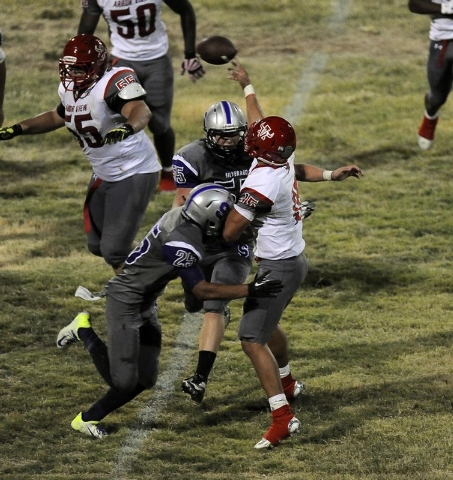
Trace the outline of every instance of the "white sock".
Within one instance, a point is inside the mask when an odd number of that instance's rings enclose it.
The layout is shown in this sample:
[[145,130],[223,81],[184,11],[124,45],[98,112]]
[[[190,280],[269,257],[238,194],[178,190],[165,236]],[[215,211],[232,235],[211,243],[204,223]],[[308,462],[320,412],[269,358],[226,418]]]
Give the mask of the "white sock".
[[285,405],[289,405],[289,404],[286,398],[285,394],[278,394],[274,396],[273,396],[268,399],[270,405],[271,411],[273,411]]
[[439,115],[440,111],[436,112],[433,116],[428,115],[428,114],[425,109],[425,114],[426,118],[430,119],[428,120],[433,120],[437,118]]
[[281,368],[279,368],[280,378],[283,378],[289,375],[290,373],[290,369],[289,362],[287,365]]

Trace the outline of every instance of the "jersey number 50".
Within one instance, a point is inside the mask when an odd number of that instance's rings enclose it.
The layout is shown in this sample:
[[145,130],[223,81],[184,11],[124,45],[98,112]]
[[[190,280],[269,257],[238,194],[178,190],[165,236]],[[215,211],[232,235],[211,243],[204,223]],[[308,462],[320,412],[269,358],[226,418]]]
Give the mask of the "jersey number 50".
[[[131,15],[129,8],[114,10],[110,12],[111,17],[114,22],[118,24],[118,28],[117,30],[119,35],[125,38],[134,38],[135,34],[135,26],[138,25],[138,33],[140,37],[145,37],[151,35],[155,30],[156,9],[154,4],[145,4],[137,7],[136,9],[137,21],[135,22],[130,19]],[[129,19],[121,19],[121,17],[129,17]]]

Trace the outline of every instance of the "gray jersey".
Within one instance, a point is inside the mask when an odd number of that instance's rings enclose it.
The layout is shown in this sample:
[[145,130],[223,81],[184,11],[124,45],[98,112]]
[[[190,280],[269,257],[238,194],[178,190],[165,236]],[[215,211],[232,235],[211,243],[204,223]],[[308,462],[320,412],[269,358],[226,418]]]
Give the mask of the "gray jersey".
[[127,259],[122,273],[112,278],[109,282],[107,288],[107,294],[119,301],[137,307],[142,304],[151,305],[163,291],[168,282],[180,276],[188,287],[192,288],[205,278],[198,264],[204,254],[203,235],[201,229],[184,218],[181,213],[183,207],[179,207],[164,214],[148,233],[137,248],[133,250]]
[[[230,191],[237,200],[243,183],[247,176],[253,159],[242,151],[226,159],[215,156],[207,146],[205,139],[199,139],[181,148],[173,158],[173,170],[175,183],[177,188],[193,188],[202,183],[212,182],[221,185]],[[239,244],[227,244],[221,240],[206,247],[206,254],[200,263],[206,278],[214,283],[231,284],[238,284],[244,282],[251,268],[253,254],[254,242]],[[205,311],[214,311],[223,312],[229,301],[210,300],[204,302]],[[186,310],[191,311],[196,311],[200,309],[202,303],[186,291]]]
[[253,159],[243,152],[225,159],[222,159],[214,155],[206,145],[205,139],[199,139],[183,147],[177,152],[173,158],[173,168],[175,183],[177,188],[193,188],[202,183],[215,183],[221,185],[232,193],[237,200],[242,185],[246,178]]

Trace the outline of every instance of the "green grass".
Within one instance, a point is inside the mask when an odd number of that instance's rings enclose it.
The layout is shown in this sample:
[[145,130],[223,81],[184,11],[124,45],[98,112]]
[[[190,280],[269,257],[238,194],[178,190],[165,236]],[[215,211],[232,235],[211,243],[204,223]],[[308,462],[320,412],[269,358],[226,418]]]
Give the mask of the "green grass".
[[[2,452],[0,476],[5,479],[175,479],[224,480],[228,479],[331,480],[443,480],[453,478],[452,443],[453,283],[451,162],[453,115],[449,103],[443,109],[433,150],[421,153],[416,144],[416,132],[422,116],[429,19],[409,13],[405,2],[383,0],[371,8],[367,0],[335,2],[261,0],[257,2],[192,0],[198,16],[198,37],[221,33],[233,39],[267,113],[282,114],[296,92],[299,80],[317,55],[326,55],[326,66],[295,124],[298,136],[297,160],[329,168],[356,162],[364,171],[364,178],[337,183],[299,184],[301,198],[317,200],[317,211],[303,224],[310,267],[308,278],[285,313],[282,323],[290,338],[292,371],[307,384],[307,394],[293,407],[303,425],[302,433],[271,452],[255,452],[252,447],[270,423],[266,400],[250,364],[235,338],[242,302],[231,302],[233,317],[212,375],[205,403],[200,407],[191,404],[179,390],[180,380],[191,373],[196,361],[196,342],[177,343],[183,312],[180,282],[171,282],[159,305],[164,332],[162,375],[170,368],[175,347],[191,352],[189,364],[170,388],[147,392],[104,421],[111,434],[105,441],[93,441],[70,430],[70,420],[106,391],[81,345],[62,352],[55,347],[56,334],[79,310],[90,309],[98,332],[104,336],[103,301],[90,304],[72,296],[78,284],[96,290],[111,276],[110,268],[86,251],[81,212],[90,167],[67,131],[18,138],[0,145],[0,436]],[[79,1],[27,1],[2,4],[2,22],[8,66],[5,125],[57,106],[58,53],[76,30],[80,12]],[[207,66],[207,76],[195,86],[179,73],[182,45],[178,17],[166,11],[164,18],[169,29],[175,68],[175,103],[173,117],[178,147],[202,135],[202,115],[211,103],[224,98],[245,105],[238,84],[227,80],[227,68]],[[140,236],[171,206],[172,198],[158,194],[150,205]],[[342,26],[331,25],[332,5],[349,5],[349,16]],[[132,433],[142,438],[138,449],[128,450]],[[106,39],[103,21],[98,34]]]

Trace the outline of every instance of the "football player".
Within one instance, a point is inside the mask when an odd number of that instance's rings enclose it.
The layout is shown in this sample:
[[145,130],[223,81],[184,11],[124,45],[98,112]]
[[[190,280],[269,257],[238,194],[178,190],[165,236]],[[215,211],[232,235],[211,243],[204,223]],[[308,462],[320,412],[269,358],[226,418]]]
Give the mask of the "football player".
[[[203,121],[204,138],[196,140],[181,148],[173,158],[173,173],[177,189],[173,206],[181,206],[191,189],[204,182],[213,182],[227,188],[237,199],[242,185],[248,174],[253,158],[244,152],[244,135],[247,130],[247,122],[244,112],[237,104],[224,100],[211,105],[205,113]],[[203,309],[203,323],[199,337],[198,363],[194,375],[185,379],[182,384],[182,390],[189,395],[193,401],[199,403],[203,400],[207,386],[208,377],[212,369],[230,317],[229,312],[228,301],[216,299],[201,302],[186,291],[185,306],[190,313]],[[254,246],[254,237],[250,235],[239,242],[226,243],[220,240],[207,246],[206,254],[200,264],[206,277],[215,283],[230,284],[243,283],[251,270]],[[285,391],[291,401],[303,391],[303,384],[291,378],[288,364],[285,363],[288,384]],[[314,208],[314,204],[308,204],[305,211],[305,216],[309,215]]]
[[129,253],[147,207],[158,183],[160,167],[153,144],[143,130],[149,121],[151,114],[144,100],[146,93],[132,69],[123,67],[108,67],[108,52],[104,42],[92,35],[77,35],[67,43],[59,62],[60,84],[58,90],[60,102],[56,108],[19,122],[11,127],[0,128],[0,140],[9,140],[18,135],[41,134],[65,127],[71,132],[91,164],[93,171],[88,187],[84,208],[85,229],[89,251],[95,255],[100,256],[117,272],[121,270],[123,264]]
[[166,27],[162,20],[162,7],[164,2],[175,13],[180,16],[184,45],[184,58],[181,69],[181,74],[187,72],[190,79],[195,82],[204,75],[205,71],[195,51],[196,27],[196,16],[189,0],[156,0],[124,3],[116,0],[81,0],[83,9],[78,28],[78,34],[87,33],[94,35],[100,16],[103,16],[107,23],[112,46],[111,59],[113,65],[133,68],[146,91],[145,101],[153,114],[147,125],[153,135],[154,143],[163,168],[159,188],[161,192],[174,192],[175,188],[172,173],[172,159],[175,149],[175,135],[171,125],[171,113],[173,98],[173,70]]
[[0,127],[2,126],[4,119],[4,111],[3,107],[5,90],[6,80],[6,63],[5,59],[6,55],[1,47],[2,43],[2,34],[0,30]]
[[140,244],[128,257],[122,273],[111,279],[107,286],[106,316],[107,326],[107,345],[98,337],[91,325],[89,313],[83,312],[59,332],[56,345],[62,349],[80,340],[89,352],[97,369],[110,388],[105,395],[84,412],[80,412],[71,423],[73,429],[96,438],[104,437],[109,433],[99,422],[110,413],[129,402],[144,390],[152,387],[157,381],[161,340],[161,328],[157,317],[156,300],[163,292],[168,282],[178,277],[182,278],[186,286],[198,299],[229,299],[246,297],[275,296],[282,288],[279,280],[269,282],[265,273],[247,285],[219,285],[207,282],[198,264],[204,255],[205,245],[215,240],[221,233],[225,219],[234,202],[232,195],[223,187],[210,183],[200,185],[191,192],[183,206],[169,211],[157,222]]
[[427,74],[429,89],[424,98],[425,112],[418,133],[418,146],[424,150],[430,149],[434,141],[435,131],[438,122],[440,109],[445,103],[451,91],[453,79],[453,0],[408,0],[408,7],[410,11],[417,14],[430,15],[432,20],[429,34],[430,44],[427,65]]
[[242,348],[251,361],[268,399],[272,415],[272,424],[259,442],[255,445],[255,449],[272,448],[300,429],[300,422],[293,414],[286,393],[288,382],[294,381],[289,374],[287,338],[279,323],[284,311],[307,275],[308,267],[304,252],[305,244],[303,237],[303,218],[298,190],[297,178],[312,182],[327,180],[343,180],[351,176],[359,178],[362,174],[361,169],[355,165],[340,168],[334,171],[329,171],[307,164],[297,164],[298,175],[296,179],[295,164],[296,134],[291,124],[279,116],[264,116],[246,70],[237,62],[233,61],[230,69],[230,79],[238,81],[246,96],[247,119],[249,127],[244,139],[245,152],[254,158],[247,177],[242,185],[238,200],[226,220],[223,237],[226,242],[234,242],[251,227],[257,239],[255,251],[259,273],[271,269],[269,277],[281,280],[284,286],[283,291],[276,298],[246,299],[238,333]]

